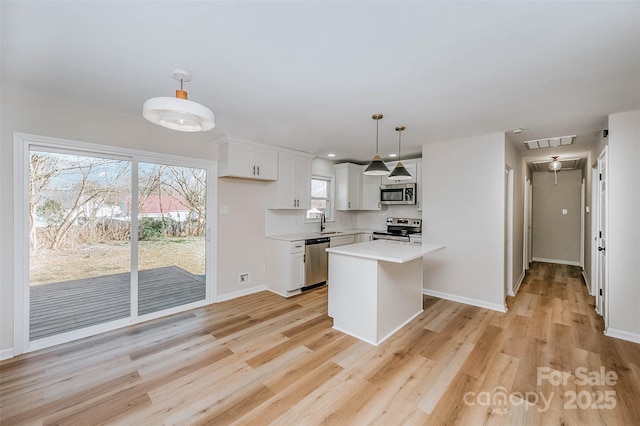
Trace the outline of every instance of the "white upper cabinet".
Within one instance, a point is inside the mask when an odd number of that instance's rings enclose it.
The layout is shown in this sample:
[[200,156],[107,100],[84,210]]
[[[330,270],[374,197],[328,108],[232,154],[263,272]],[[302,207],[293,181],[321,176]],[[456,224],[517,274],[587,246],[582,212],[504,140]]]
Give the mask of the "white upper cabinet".
[[218,177],[232,177],[259,180],[278,180],[278,151],[245,141],[226,136],[218,145]]
[[[381,210],[380,195],[380,187],[382,180],[381,176],[374,176],[361,174],[361,210]],[[365,167],[361,168],[361,173],[363,172]]]
[[420,159],[420,162],[416,164],[416,178],[417,186],[416,191],[417,193],[415,194],[416,198],[416,207],[417,211],[422,211],[422,184],[421,186],[422,180],[422,163]]
[[268,202],[268,209],[299,209],[308,210],[310,207],[311,185],[311,158],[295,154],[280,152],[278,155],[278,181],[270,184]]
[[360,191],[362,170],[362,166],[349,163],[335,165],[336,199],[337,197],[336,210],[360,210]]
[[336,196],[337,200],[336,207],[337,210],[380,210],[380,187],[381,181],[380,176],[374,176],[364,175],[363,171],[367,167],[351,163],[343,163],[335,166],[336,176]]

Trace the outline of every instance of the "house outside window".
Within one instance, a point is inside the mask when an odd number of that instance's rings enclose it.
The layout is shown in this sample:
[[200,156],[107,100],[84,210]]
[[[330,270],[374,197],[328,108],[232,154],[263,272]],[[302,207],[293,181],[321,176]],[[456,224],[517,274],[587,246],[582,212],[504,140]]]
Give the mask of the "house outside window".
[[313,177],[311,183],[311,208],[307,212],[307,219],[315,219],[320,218],[323,213],[324,213],[327,220],[331,219],[331,200],[330,196],[331,178]]

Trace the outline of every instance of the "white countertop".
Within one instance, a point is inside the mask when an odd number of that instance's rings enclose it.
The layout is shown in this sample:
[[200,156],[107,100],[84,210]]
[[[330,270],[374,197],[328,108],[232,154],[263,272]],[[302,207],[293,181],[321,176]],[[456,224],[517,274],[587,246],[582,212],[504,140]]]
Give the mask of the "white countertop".
[[383,240],[374,240],[374,241],[348,245],[326,249],[327,253],[332,253],[344,255],[371,259],[397,263],[405,263],[414,260],[432,252],[444,249],[444,245],[425,243],[420,244]]
[[325,231],[325,233],[315,232],[311,232],[297,233],[287,234],[267,235],[266,238],[271,239],[286,241],[297,241],[309,239],[313,238],[330,237],[337,237],[345,235],[350,235],[366,233],[371,233],[375,231],[379,231],[381,230],[363,229],[345,229],[347,230],[331,231]]

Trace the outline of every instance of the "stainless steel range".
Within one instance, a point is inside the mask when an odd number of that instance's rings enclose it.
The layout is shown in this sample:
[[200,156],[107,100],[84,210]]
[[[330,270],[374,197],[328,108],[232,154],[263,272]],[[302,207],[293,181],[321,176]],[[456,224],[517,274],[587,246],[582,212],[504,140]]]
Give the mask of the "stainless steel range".
[[411,236],[421,235],[421,227],[422,221],[421,219],[407,218],[387,218],[386,225],[387,223],[387,232],[373,232],[373,239],[378,240],[382,239],[386,240],[401,241],[407,242],[411,241]]

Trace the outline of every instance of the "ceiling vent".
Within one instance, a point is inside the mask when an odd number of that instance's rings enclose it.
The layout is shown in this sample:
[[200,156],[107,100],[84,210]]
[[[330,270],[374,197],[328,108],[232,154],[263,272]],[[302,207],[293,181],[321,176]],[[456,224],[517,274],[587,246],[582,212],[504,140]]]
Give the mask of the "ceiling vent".
[[574,144],[575,143],[576,135],[572,135],[570,136],[566,136],[550,138],[534,140],[524,141],[525,146],[530,150],[544,148],[555,147]]

